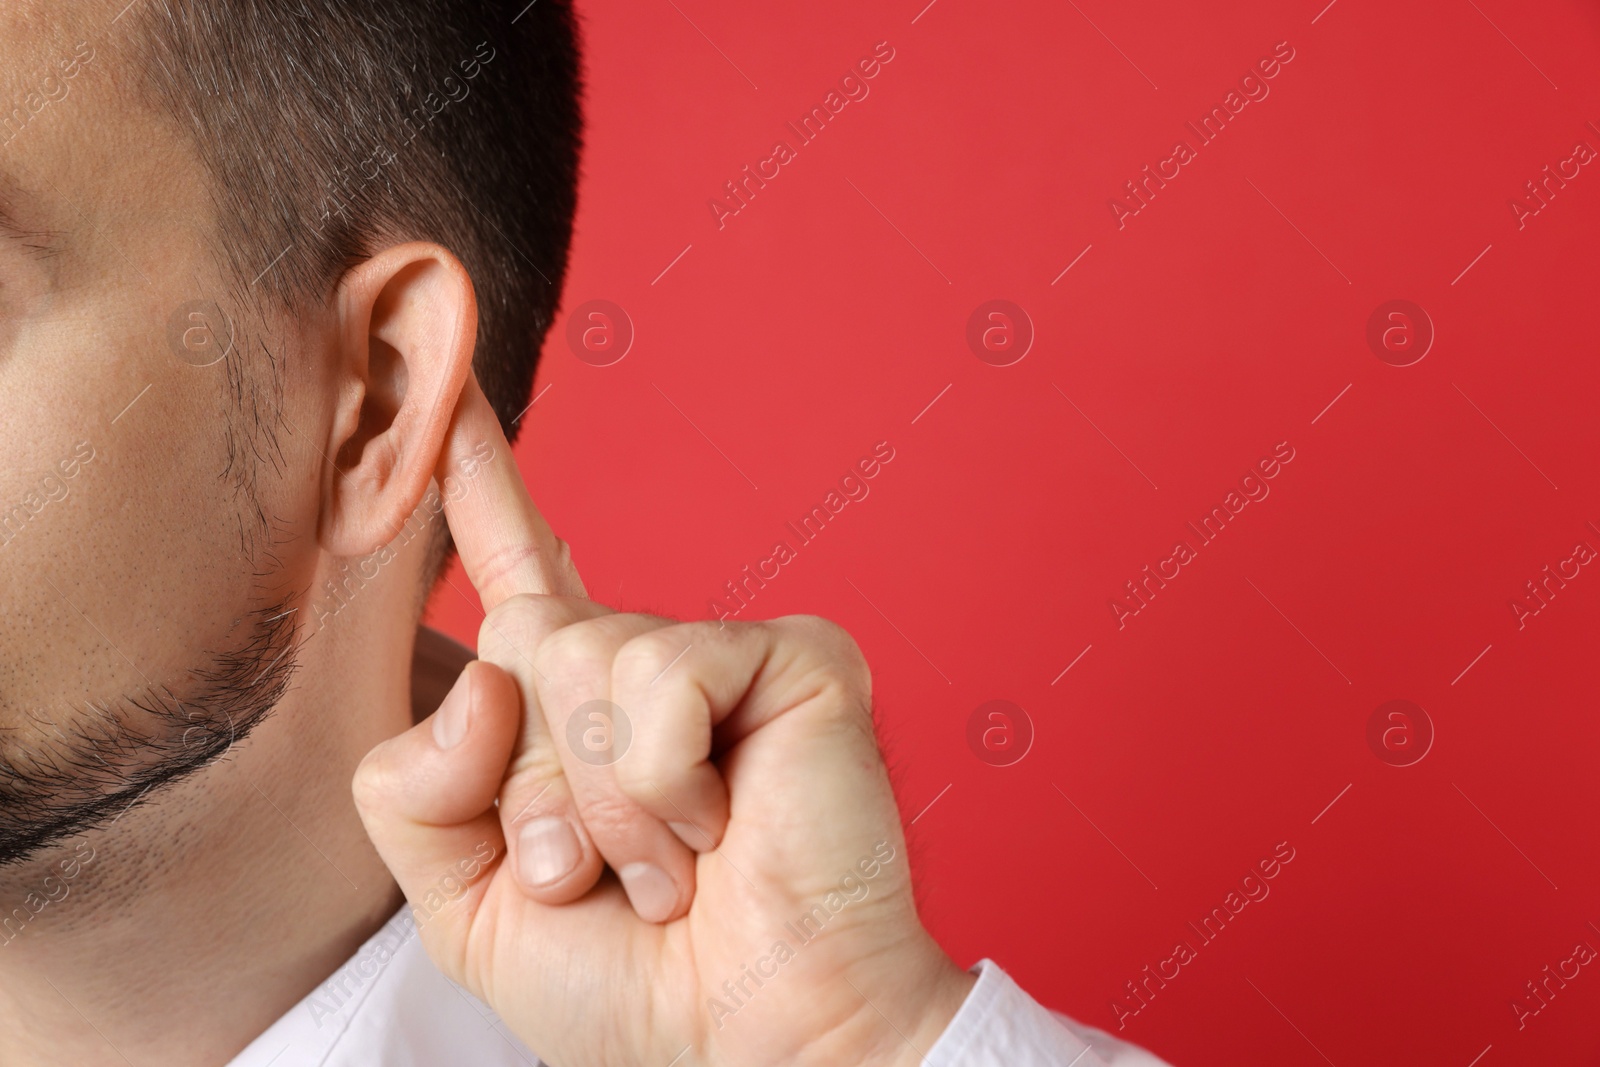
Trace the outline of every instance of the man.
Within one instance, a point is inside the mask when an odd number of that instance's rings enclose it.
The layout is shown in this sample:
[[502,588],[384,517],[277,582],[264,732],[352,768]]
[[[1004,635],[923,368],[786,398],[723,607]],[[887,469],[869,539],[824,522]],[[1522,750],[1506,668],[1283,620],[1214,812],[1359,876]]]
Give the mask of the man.
[[[0,14],[0,448],[0,944],[0,1063],[15,1065],[515,1064],[710,1063],[1155,1063],[1147,1054],[1049,1016],[988,962],[974,976],[953,965],[917,922],[895,804],[871,737],[868,671],[847,634],[810,616],[728,626],[619,614],[588,600],[568,555],[528,498],[508,447],[560,289],[573,211],[579,120],[572,17],[564,4],[221,0],[9,0]],[[446,521],[487,610],[477,661],[462,669],[415,625],[446,548]]]

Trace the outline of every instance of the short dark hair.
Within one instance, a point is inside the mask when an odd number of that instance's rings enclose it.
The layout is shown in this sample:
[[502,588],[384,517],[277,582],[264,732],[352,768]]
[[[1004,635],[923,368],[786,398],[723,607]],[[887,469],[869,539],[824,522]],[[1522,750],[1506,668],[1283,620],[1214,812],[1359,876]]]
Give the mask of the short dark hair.
[[[575,204],[582,121],[578,35],[569,1],[553,0],[159,0],[142,6],[136,55],[145,93],[188,131],[210,175],[221,266],[247,302],[289,309],[306,300],[325,300],[346,271],[392,240],[430,239],[454,251],[472,277],[480,306],[474,369],[509,438],[530,393],[540,346],[554,316],[566,270]],[[242,422],[272,433],[274,393],[235,379],[232,392],[247,406]],[[229,366],[233,378],[251,370]]]

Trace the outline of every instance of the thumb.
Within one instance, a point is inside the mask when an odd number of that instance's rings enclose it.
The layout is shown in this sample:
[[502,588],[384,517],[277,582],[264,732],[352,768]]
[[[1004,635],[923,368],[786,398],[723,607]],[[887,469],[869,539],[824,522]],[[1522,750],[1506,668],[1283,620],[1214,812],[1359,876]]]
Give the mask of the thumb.
[[473,661],[464,669],[436,712],[413,728],[375,747],[358,766],[352,786],[356,806],[370,839],[407,898],[426,948],[448,975],[462,978],[468,931],[491,874],[506,851],[495,801],[514,745],[521,714],[516,684],[502,669],[482,661]]

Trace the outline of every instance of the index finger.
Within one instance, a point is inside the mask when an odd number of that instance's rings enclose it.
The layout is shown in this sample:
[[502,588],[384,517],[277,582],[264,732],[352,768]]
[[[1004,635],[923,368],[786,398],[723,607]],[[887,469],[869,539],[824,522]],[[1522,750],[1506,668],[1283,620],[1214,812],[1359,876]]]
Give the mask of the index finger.
[[[443,493],[446,519],[468,576],[481,597],[486,614],[510,596],[527,593],[586,597],[586,591],[571,558],[567,544],[556,536],[530,496],[496,415],[473,374],[469,374],[448,431],[438,473]],[[466,490],[453,498],[451,485],[463,477],[472,479]]]

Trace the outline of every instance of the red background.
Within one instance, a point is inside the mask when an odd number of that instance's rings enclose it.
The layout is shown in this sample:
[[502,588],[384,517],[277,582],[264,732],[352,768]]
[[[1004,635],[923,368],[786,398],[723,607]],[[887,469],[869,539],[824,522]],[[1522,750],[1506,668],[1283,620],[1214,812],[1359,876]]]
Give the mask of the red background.
[[[592,596],[623,608],[696,617],[850,469],[884,439],[896,457],[754,600],[744,618],[806,612],[837,619],[865,648],[930,927],[962,965],[992,955],[1046,1004],[1113,1031],[1124,985],[1186,938],[1199,952],[1121,1031],[1179,1065],[1594,1063],[1600,967],[1586,967],[1520,1030],[1510,1002],[1581,941],[1600,949],[1593,635],[1600,624],[1600,577],[1586,567],[1520,628],[1509,602],[1582,540],[1600,548],[1593,318],[1600,165],[1589,164],[1521,228],[1508,202],[1582,140],[1600,150],[1600,11],[1591,3],[1428,2],[1160,3],[821,0],[779,8],[718,0],[586,4],[590,137],[572,274],[518,451],[540,505],[574,550]],[[896,52],[869,87],[720,229],[707,202],[778,139],[881,40]],[[1368,349],[1365,324],[1377,305],[1399,297],[1426,308],[1438,335],[1425,359],[1396,368]],[[965,324],[978,304],[998,297],[1025,308],[1037,338],[1021,362],[996,368],[968,349]],[[570,309],[599,298],[625,308],[637,335],[625,359],[603,368],[579,360],[565,338]],[[965,740],[972,710],[997,697],[1023,706],[1037,737],[1016,765],[988,766]],[[1367,744],[1367,719],[1391,698],[1422,705],[1437,737],[1420,763],[1391,767]],[[1187,531],[1281,440],[1296,455],[1210,546]],[[1211,145],[1186,130],[1283,40],[1296,54]],[[1189,930],[1282,841],[1296,855],[1211,945]],[[1120,230],[1107,201],[1182,137],[1199,155]],[[1121,629],[1107,602],[1183,537],[1199,554]],[[458,570],[433,601],[432,620],[471,642],[481,617]]]

